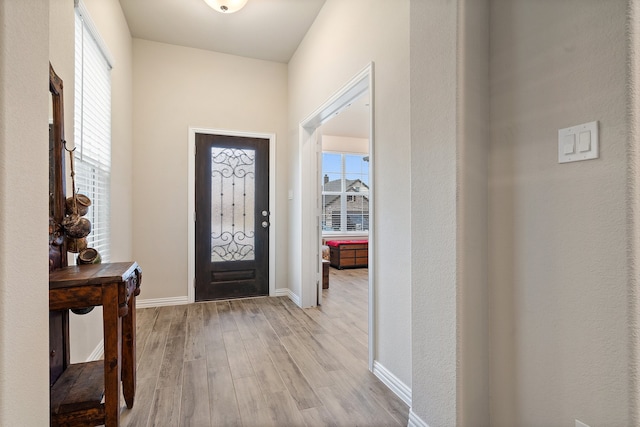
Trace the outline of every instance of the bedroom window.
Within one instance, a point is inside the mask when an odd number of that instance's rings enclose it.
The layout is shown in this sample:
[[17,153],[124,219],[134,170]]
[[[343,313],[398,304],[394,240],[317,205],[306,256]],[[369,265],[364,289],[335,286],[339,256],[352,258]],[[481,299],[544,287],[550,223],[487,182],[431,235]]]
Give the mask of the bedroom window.
[[111,65],[106,52],[81,2],[76,8],[75,27],[75,107],[74,115],[76,191],[89,197],[92,203],[86,216],[91,221],[92,230],[87,238],[89,247],[95,248],[100,254],[103,261],[108,262],[110,258],[110,188],[111,166],[111,84],[110,75]]
[[365,154],[355,154],[323,152],[322,163],[322,229],[324,234],[339,233],[352,233],[367,232],[369,228],[369,156]]

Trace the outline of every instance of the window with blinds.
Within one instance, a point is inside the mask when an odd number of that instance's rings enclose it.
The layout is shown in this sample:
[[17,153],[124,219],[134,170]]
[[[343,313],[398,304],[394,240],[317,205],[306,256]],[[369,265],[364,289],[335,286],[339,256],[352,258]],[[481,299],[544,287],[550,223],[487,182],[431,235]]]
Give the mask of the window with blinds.
[[111,66],[97,40],[98,36],[93,30],[87,15],[80,8],[76,8],[75,29],[75,110],[74,114],[76,191],[89,197],[93,202],[86,216],[91,221],[92,230],[87,238],[89,247],[95,248],[100,254],[103,261],[108,262],[110,258],[110,187],[111,165],[111,87],[110,74]]
[[339,233],[356,233],[369,231],[369,157],[365,154],[354,154],[323,152],[322,159],[322,229],[324,234]]

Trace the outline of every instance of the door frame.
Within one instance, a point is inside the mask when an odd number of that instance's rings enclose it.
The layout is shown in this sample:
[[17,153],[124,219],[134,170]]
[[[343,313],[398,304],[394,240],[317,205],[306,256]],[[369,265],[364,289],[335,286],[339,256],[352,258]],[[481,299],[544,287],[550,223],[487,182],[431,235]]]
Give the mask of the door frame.
[[195,137],[196,133],[203,134],[269,139],[269,220],[270,224],[269,231],[269,296],[275,296],[276,292],[275,286],[276,270],[276,234],[277,226],[276,203],[276,135],[272,133],[260,133],[196,127],[189,127],[188,142],[188,246],[187,299],[189,304],[195,302],[195,151]]
[[372,61],[358,73],[329,99],[299,124],[299,159],[300,195],[298,208],[301,215],[298,233],[300,239],[298,243],[301,250],[301,263],[299,272],[300,294],[300,302],[302,307],[316,306],[318,292],[322,292],[322,268],[320,248],[321,237],[320,214],[321,208],[320,173],[309,173],[316,170],[316,157],[321,148],[315,133],[318,128],[368,90],[370,98],[369,123],[370,128],[369,149],[370,160],[369,164],[370,196],[368,251],[368,344],[369,370],[372,371],[375,354],[375,237],[375,215],[374,202],[375,198],[374,173],[375,158],[374,153],[375,131],[374,120],[375,114],[374,63]]

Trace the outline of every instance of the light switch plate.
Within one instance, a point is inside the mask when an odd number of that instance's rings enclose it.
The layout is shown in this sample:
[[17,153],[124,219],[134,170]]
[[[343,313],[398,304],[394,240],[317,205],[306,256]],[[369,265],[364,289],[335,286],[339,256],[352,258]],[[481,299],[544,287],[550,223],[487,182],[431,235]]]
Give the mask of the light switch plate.
[[[592,122],[586,123],[558,130],[558,163],[564,163],[573,162],[599,158],[598,124],[597,120]],[[573,149],[569,146],[573,143]]]

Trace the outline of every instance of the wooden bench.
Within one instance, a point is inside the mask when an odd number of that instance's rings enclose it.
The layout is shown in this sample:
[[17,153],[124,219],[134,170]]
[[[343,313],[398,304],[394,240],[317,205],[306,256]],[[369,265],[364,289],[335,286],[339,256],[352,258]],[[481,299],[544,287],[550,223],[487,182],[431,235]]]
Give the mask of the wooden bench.
[[330,265],[335,268],[341,269],[346,268],[355,268],[368,267],[368,241],[364,240],[356,240],[348,241],[332,240],[326,242],[330,249]]

